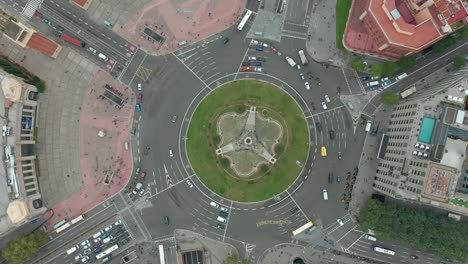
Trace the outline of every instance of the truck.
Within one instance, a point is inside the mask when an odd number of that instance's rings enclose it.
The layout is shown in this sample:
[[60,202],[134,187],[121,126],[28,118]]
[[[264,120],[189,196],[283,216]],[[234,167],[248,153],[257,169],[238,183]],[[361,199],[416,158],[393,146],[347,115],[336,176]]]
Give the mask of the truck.
[[394,78],[397,80],[400,80],[406,77],[407,77],[407,73],[402,73],[404,74],[401,74]]
[[70,43],[75,45],[78,46],[85,47],[85,43],[78,39],[62,33],[60,37],[63,40]]
[[291,58],[289,56],[285,56],[287,57],[285,58],[291,67],[295,67],[296,66],[296,62]]
[[309,63],[308,62],[303,50],[299,50],[298,53],[299,55],[303,66],[305,66]]
[[416,92],[416,87],[414,86],[400,93],[401,98],[404,99]]

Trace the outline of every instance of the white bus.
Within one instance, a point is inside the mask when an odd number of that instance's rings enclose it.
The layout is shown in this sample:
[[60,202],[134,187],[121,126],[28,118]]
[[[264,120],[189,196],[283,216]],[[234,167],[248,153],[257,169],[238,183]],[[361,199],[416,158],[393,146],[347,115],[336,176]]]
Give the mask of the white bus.
[[85,216],[84,218],[84,215],[81,215],[71,220],[71,224],[74,224],[83,220],[84,220]]
[[61,226],[55,230],[58,234],[59,233],[71,226],[71,224],[72,223],[68,222],[67,223]]
[[306,230],[307,229],[311,228],[313,225],[312,221],[309,221],[309,222],[300,227],[292,232],[293,236],[294,236]]
[[416,87],[414,86],[400,93],[401,98],[404,99],[411,95],[412,94],[416,92]]
[[158,246],[159,250],[160,264],[165,264],[165,261],[164,248],[162,244],[161,244]]
[[239,24],[237,28],[240,32],[242,30],[245,25],[252,14],[252,11],[248,10],[247,11]]
[[380,247],[376,246],[373,246],[373,250],[376,252],[377,252],[389,255],[395,255],[395,251],[394,251]]
[[114,251],[120,247],[116,244],[102,252],[97,255],[96,254],[96,259],[100,259],[106,256]]
[[301,61],[304,67],[305,66],[308,64],[308,61],[305,55],[303,50],[299,50],[298,53],[300,57]]

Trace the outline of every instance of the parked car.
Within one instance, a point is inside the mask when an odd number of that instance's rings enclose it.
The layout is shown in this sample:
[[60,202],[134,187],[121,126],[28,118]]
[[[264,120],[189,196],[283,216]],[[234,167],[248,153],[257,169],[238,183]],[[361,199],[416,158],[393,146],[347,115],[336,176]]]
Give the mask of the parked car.
[[338,152],[338,159],[341,160],[342,158],[342,152]]
[[303,72],[299,73],[299,76],[301,80],[304,80],[305,78],[303,73],[301,73]]
[[339,174],[337,177],[337,182],[339,183],[341,180],[341,176]]
[[242,66],[240,70],[242,72],[250,72],[254,69],[252,67],[248,66]]
[[264,70],[260,67],[255,67],[254,70],[256,72],[261,72]]
[[310,84],[307,82],[304,83],[304,84],[306,88],[306,90],[310,90]]
[[256,50],[259,51],[263,51],[264,49],[265,48],[261,45],[257,45],[259,46],[256,46]]
[[143,99],[143,94],[141,93],[139,93],[138,96],[138,101],[139,99],[141,103]]
[[218,223],[216,226],[218,229],[224,230],[224,225]]
[[97,54],[97,50],[92,47],[88,47],[88,50],[95,55]]
[[137,112],[141,112],[141,106],[139,102],[138,104],[137,102],[136,107]]
[[318,132],[320,132],[322,130],[321,123],[320,122],[316,122],[315,125]]
[[101,253],[103,249],[101,248],[103,247],[97,247],[96,250],[95,248],[93,252],[96,254],[100,253],[100,251]]
[[143,90],[142,89],[142,85],[143,84],[139,83],[137,85],[139,91]]
[[272,46],[268,47],[271,48],[269,49],[276,53],[278,52],[278,50]]
[[330,140],[331,140],[335,139],[336,135],[334,130],[329,130],[329,136]]
[[323,96],[325,97],[325,99],[326,103],[330,103],[330,99],[328,95]]
[[37,11],[35,11],[34,15],[37,17],[42,19],[43,18],[43,14],[41,12]]
[[51,25],[51,21],[49,19],[45,18],[44,19],[43,17],[42,22],[46,24]]
[[142,180],[144,180],[146,175],[146,172],[142,172],[141,177]]
[[221,211],[219,212],[219,216],[221,216],[225,218],[227,218],[228,214],[227,212]]
[[177,115],[173,115],[175,116],[172,116],[171,122],[175,123],[177,119]]
[[322,102],[322,106],[324,110],[327,110],[327,106],[325,102]]
[[249,56],[248,59],[250,61],[254,61],[258,60],[256,56]]
[[262,63],[259,61],[254,61],[252,62],[253,66],[262,66]]
[[62,31],[60,32],[64,31],[64,28],[62,26],[58,25],[56,27],[58,31]]
[[341,226],[345,225],[344,224],[342,220],[341,219],[337,219],[338,224]]
[[224,37],[223,43],[224,45],[228,43],[230,39],[227,37],[225,39]]
[[242,62],[241,66],[250,66],[251,64],[251,62],[249,61],[245,61],[243,62]]
[[169,225],[170,224],[170,220],[168,216],[164,216],[164,223],[165,225]]

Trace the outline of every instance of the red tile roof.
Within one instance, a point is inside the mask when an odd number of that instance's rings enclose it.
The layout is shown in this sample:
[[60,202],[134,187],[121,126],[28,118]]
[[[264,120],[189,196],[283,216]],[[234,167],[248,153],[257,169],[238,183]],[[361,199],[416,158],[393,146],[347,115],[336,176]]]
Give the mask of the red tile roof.
[[464,5],[460,0],[459,2],[457,2],[459,9],[459,11],[457,12],[447,20],[450,25],[459,21],[468,16],[468,13]]
[[27,46],[40,52],[48,56],[55,58],[60,50],[61,48],[58,44],[51,40],[37,33],[33,33],[33,34],[27,44]]
[[442,36],[433,20],[429,19],[416,25],[406,23],[402,17],[400,17],[394,20],[390,13],[392,10],[396,10],[395,0],[370,0],[368,8],[368,12],[376,24],[384,34],[387,39],[387,42],[396,46],[402,46],[414,50],[419,50],[431,42],[442,37]]

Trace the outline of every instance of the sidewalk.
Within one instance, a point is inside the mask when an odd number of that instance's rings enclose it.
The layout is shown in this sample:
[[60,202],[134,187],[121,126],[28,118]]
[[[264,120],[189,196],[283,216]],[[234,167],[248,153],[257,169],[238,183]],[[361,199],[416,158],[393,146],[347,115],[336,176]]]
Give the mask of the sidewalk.
[[347,62],[346,63],[347,58],[340,50],[336,48],[336,12],[335,12],[337,0],[318,0],[311,2],[312,9],[308,34],[309,38],[306,43],[306,47],[309,54],[315,61],[326,63],[339,67],[346,66]]
[[377,135],[372,135],[367,133],[359,163],[359,170],[353,190],[352,195],[352,199],[349,208],[350,214],[359,217],[360,208],[365,207],[366,202],[371,196],[373,192],[373,185],[375,173],[378,166],[377,156],[382,135],[387,129],[389,118],[389,113],[391,110],[392,106],[387,106],[383,104],[378,107],[374,113],[375,114],[372,118],[374,126],[379,121],[379,129]]

